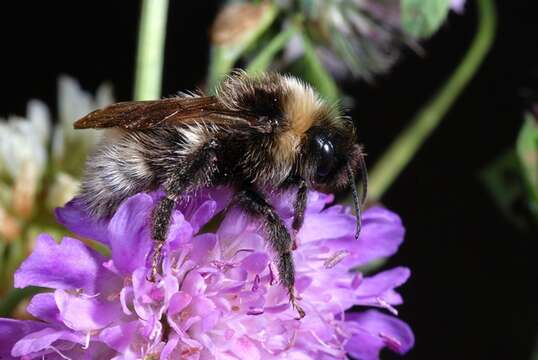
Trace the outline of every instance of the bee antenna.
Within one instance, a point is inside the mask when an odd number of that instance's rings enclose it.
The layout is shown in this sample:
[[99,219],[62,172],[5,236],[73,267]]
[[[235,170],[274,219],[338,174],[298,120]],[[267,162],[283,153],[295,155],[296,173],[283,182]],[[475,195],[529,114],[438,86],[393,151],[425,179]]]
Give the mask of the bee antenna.
[[356,217],[356,228],[355,239],[358,239],[361,229],[361,206],[356,186],[355,179],[352,168],[349,163],[347,167],[348,176],[348,180],[351,187],[352,196]]
[[368,191],[368,174],[366,164],[364,159],[364,155],[362,152],[359,158],[359,163],[361,175],[362,192],[361,197],[361,204],[364,206],[366,202]]
[[361,229],[361,206],[365,205],[367,194],[368,186],[367,184],[368,178],[366,166],[364,159],[364,155],[362,153],[359,158],[359,164],[361,176],[362,189],[362,193],[360,199],[358,194],[357,187],[353,170],[350,164],[348,164],[347,168],[349,183],[351,187],[352,197],[355,211],[356,215],[356,231],[355,238],[358,239]]

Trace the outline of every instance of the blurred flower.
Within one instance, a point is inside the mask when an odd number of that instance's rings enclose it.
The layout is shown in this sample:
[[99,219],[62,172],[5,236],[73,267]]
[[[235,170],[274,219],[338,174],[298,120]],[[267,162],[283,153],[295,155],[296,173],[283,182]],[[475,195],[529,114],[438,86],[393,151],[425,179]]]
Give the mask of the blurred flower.
[[[272,65],[281,71],[291,67],[308,52],[304,49],[309,46],[306,41],[313,44],[317,55],[326,69],[336,78],[343,78],[349,75],[371,80],[374,75],[387,72],[398,59],[404,46],[408,46],[418,52],[422,51],[419,45],[420,38],[402,24],[402,0],[331,0],[327,1],[317,0],[308,1],[292,0],[263,1],[260,5],[247,0],[229,2],[219,14],[212,29],[212,41],[214,45],[232,43],[229,39],[241,39],[243,35],[257,30],[262,22],[263,14],[276,12],[270,5],[275,5],[278,10],[276,25],[271,29],[265,25],[260,27],[264,31],[275,31],[283,35],[292,27],[296,28],[295,33],[286,42],[282,58],[278,61],[273,61]],[[252,46],[252,38],[248,47],[259,48],[260,53],[264,52],[266,47],[279,47],[282,40],[276,34],[274,43],[267,41],[271,35],[263,37],[257,34],[259,44]],[[455,11],[462,13],[465,0],[451,0],[450,7]],[[425,12],[435,17],[443,5],[429,6],[431,12]],[[416,0],[414,6],[421,6]]]
[[[287,1],[283,0],[279,3],[300,8],[305,17],[306,30],[316,46],[316,52],[327,69],[337,77],[342,78],[350,74],[370,81],[373,75],[384,73],[389,70],[400,56],[402,48],[406,45],[417,51],[422,51],[418,43],[419,39],[410,35],[402,25],[401,18],[401,0],[345,0],[323,1]],[[304,53],[301,36],[295,36],[287,46],[285,56],[287,62],[293,61]],[[452,0],[452,8],[461,11],[465,0]]]
[[31,214],[35,195],[39,187],[40,182],[46,168],[48,158],[47,149],[50,134],[51,122],[48,108],[41,101],[33,100],[28,103],[27,110],[27,119],[13,116],[7,119],[0,119],[0,179],[7,179],[12,186],[12,190],[5,200],[11,202],[0,204],[3,208],[12,208],[16,215],[27,219]]
[[[34,99],[28,102],[26,117],[11,116],[6,119],[0,119],[0,242],[27,242],[29,234],[54,222],[52,209],[63,204],[74,196],[78,187],[78,178],[82,172],[86,155],[97,140],[97,131],[74,131],[72,124],[76,120],[94,109],[107,105],[113,101],[110,86],[102,85],[98,90],[95,98],[81,89],[79,84],[73,79],[62,75],[59,80],[58,106],[59,112],[58,120],[53,124],[49,110],[43,102]],[[0,276],[7,281],[11,277],[10,270],[4,267]],[[24,251],[8,251],[9,256],[23,256]],[[21,258],[7,261],[16,267]],[[0,251],[0,257],[5,256]]]
[[[40,321],[0,319],[0,358],[46,358],[184,359],[345,359],[347,355],[366,360],[378,358],[383,347],[405,354],[414,344],[413,334],[407,325],[394,317],[375,310],[348,312],[355,305],[382,308],[396,315],[394,306],[402,303],[402,297],[394,290],[409,278],[408,268],[399,267],[371,276],[349,270],[378,258],[393,255],[402,241],[404,230],[397,215],[381,208],[366,210],[363,220],[363,232],[358,240],[354,240],[355,220],[348,209],[338,205],[325,208],[333,197],[319,193],[310,192],[304,226],[297,236],[300,245],[294,253],[297,275],[296,287],[307,316],[300,320],[290,306],[286,290],[279,286],[271,255],[266,248],[259,224],[232,206],[227,212],[216,233],[199,231],[220,211],[230,206],[230,193],[222,188],[201,192],[180,204],[174,213],[171,229],[166,242],[162,276],[154,284],[146,279],[150,268],[147,258],[152,246],[148,218],[161,193],[138,194],[125,201],[110,220],[96,221],[86,216],[75,199],[57,213],[59,220],[75,233],[101,241],[111,249],[110,259],[94,251],[76,239],[66,238],[58,245],[49,235],[40,235],[33,253],[14,275],[17,288],[32,285],[53,288],[54,292],[35,295],[27,310]],[[292,221],[293,207],[290,193],[280,197],[272,196],[271,202],[288,225]]]
[[[288,1],[290,5],[299,6],[305,18],[306,31],[315,45],[317,54],[327,69],[334,75],[338,77],[343,77],[349,74],[367,79],[371,79],[373,75],[385,72],[393,65],[400,55],[400,48],[404,43],[418,49],[417,41],[405,33],[401,26],[400,15],[400,0],[394,0],[383,1],[367,0],[353,1],[349,0],[340,0],[336,1],[316,1],[298,2]],[[284,58],[288,62],[293,61],[304,53],[301,36],[296,36],[287,46]]]
[[59,79],[59,101],[58,106],[59,116],[58,123],[55,128],[52,140],[52,155],[57,167],[75,176],[80,176],[88,152],[99,140],[100,132],[97,130],[76,131],[73,127],[73,122],[98,108],[101,108],[114,102],[111,85],[104,83],[97,89],[95,97],[83,90],[75,79],[64,76]]

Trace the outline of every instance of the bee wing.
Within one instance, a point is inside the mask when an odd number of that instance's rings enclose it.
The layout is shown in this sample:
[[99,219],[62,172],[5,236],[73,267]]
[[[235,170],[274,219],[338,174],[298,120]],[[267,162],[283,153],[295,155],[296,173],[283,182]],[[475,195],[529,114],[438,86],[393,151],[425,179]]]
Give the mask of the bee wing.
[[228,110],[214,97],[177,97],[151,101],[144,101],[122,102],[111,105],[103,109],[97,110],[76,121],[74,125],[75,129],[119,127],[129,129],[146,129],[160,127],[173,127],[177,125],[200,120],[216,124],[227,124],[242,123],[250,127],[258,127],[256,117],[245,112],[232,111]]

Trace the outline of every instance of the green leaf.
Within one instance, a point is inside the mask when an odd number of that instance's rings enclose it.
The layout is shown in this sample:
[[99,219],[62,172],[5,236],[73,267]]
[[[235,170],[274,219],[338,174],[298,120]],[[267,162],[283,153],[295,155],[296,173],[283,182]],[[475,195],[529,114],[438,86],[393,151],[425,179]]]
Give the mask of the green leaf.
[[537,213],[533,211],[532,206],[529,206],[529,197],[522,174],[517,153],[513,149],[498,158],[480,172],[480,177],[486,189],[492,197],[495,203],[505,218],[511,222],[515,227],[522,231],[527,231],[533,227],[533,222],[538,223]]
[[360,272],[365,275],[368,275],[373,273],[377,271],[385,265],[387,264],[388,258],[380,258],[373,260],[363,265],[356,267],[351,270],[353,272]]
[[524,124],[519,133],[516,145],[516,150],[528,191],[531,204],[534,203],[534,206],[538,206],[538,122],[531,114],[527,114],[525,120]]
[[[5,265],[5,269],[6,273],[9,277],[12,277],[12,276],[23,260],[25,255],[25,245],[22,239],[16,239],[9,244],[9,247],[7,260],[4,265]],[[9,283],[11,284],[11,278],[10,278]]]
[[536,336],[536,337],[530,360],[538,360],[538,336]]
[[11,289],[4,299],[0,299],[0,317],[7,317],[11,316],[13,311],[21,301],[30,297],[44,290],[45,289],[31,286],[21,289]]
[[[4,279],[5,273],[4,275],[5,270],[6,252],[7,244],[4,239],[0,239],[0,279]],[[0,288],[0,295],[5,289]]]
[[402,0],[401,5],[401,20],[404,30],[409,34],[417,38],[427,38],[434,34],[442,24],[447,16],[450,8],[450,0]]

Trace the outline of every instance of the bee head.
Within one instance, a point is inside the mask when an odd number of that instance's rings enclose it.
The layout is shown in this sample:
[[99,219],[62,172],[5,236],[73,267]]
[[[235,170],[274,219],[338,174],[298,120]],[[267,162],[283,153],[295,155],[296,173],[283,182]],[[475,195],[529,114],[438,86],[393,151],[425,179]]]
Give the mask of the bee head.
[[256,141],[253,150],[248,153],[250,161],[248,168],[252,173],[249,177],[254,178],[262,183],[277,186],[285,183],[288,178],[303,178],[309,187],[324,192],[332,192],[351,187],[355,204],[356,213],[360,216],[359,200],[355,186],[355,175],[360,172],[363,182],[363,198],[366,194],[366,171],[361,147],[357,144],[356,128],[351,120],[343,115],[336,106],[331,106],[319,96],[311,87],[295,77],[271,73],[266,73],[255,76],[250,76],[240,71],[233,74],[224,81],[218,92],[220,99],[226,107],[232,110],[256,115],[260,122],[268,125],[268,136]]
[[363,162],[363,152],[361,146],[357,143],[355,127],[349,119],[341,116],[333,109],[320,109],[317,115],[318,119],[306,133],[303,139],[299,158],[297,160],[297,167],[300,177],[306,180],[309,186],[319,191],[330,192],[342,190],[350,186],[350,169],[353,176],[360,171],[362,172]]
[[[288,146],[293,143],[286,139],[285,135],[293,134],[292,138],[300,137],[300,145],[297,146],[293,176],[299,177],[305,180],[309,187],[324,192],[332,192],[351,188],[357,219],[357,237],[360,230],[360,205],[366,199],[367,185],[367,174],[362,147],[358,143],[356,126],[349,117],[343,116],[337,106],[331,106],[323,100],[308,86],[293,78],[287,78],[286,84],[289,89],[284,108],[289,124],[288,130],[281,137]],[[362,202],[357,194],[355,177],[358,173],[361,177],[362,187]]]
[[[323,192],[337,191],[349,187],[351,190],[357,221],[356,237],[358,237],[361,229],[361,205],[365,202],[367,191],[367,173],[364,158],[364,154],[360,145],[356,142],[355,129],[350,120],[336,115],[334,111],[323,114],[317,125],[309,129],[305,136],[300,158],[301,163],[298,167],[301,177],[306,180],[310,187]],[[356,187],[355,176],[359,172],[362,185],[362,200],[360,200]]]

